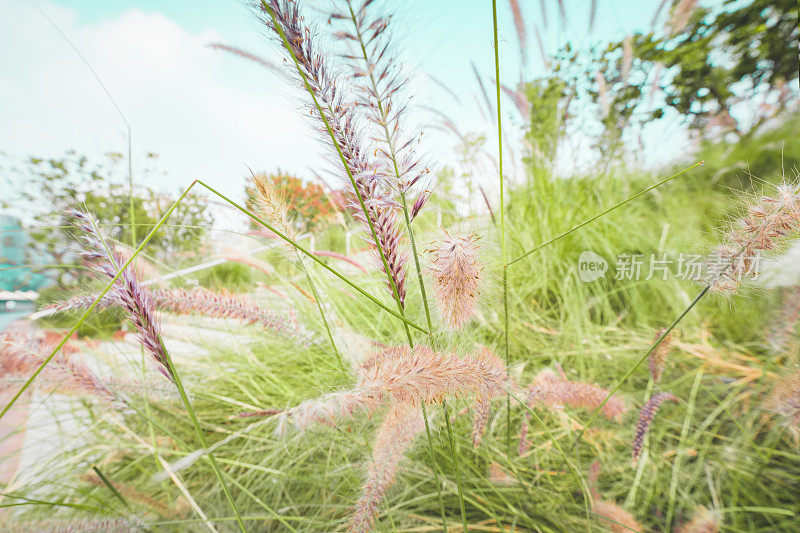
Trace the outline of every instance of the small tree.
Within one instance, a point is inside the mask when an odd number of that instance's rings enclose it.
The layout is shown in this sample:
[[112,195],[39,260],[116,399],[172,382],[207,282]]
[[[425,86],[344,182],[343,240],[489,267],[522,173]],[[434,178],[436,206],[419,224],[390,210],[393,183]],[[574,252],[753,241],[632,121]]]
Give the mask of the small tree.
[[[616,42],[586,50],[576,50],[569,43],[551,60],[551,73],[527,85],[527,95],[532,105],[530,138],[535,154],[555,154],[553,137],[559,140],[569,131],[578,128],[592,136],[595,149],[609,160],[635,140],[629,133],[670,112],[682,118],[697,138],[712,139],[729,133],[739,140],[754,135],[763,125],[782,116],[798,103],[798,8],[796,0],[727,0],[712,8],[696,7],[696,2],[675,0],[664,28],[648,33],[638,33]],[[563,125],[557,121],[562,117],[567,120]]]
[[[725,0],[720,9],[698,8],[691,13],[685,26],[681,27],[674,12],[669,35],[659,40],[643,41],[637,53],[648,60],[662,63],[666,69],[666,82],[662,88],[666,96],[666,103],[683,115],[691,117],[690,125],[695,131],[708,132],[715,127],[735,133],[739,137],[755,133],[759,127],[797,102],[798,64],[798,4],[796,0],[753,0],[744,4],[738,0]],[[741,103],[748,103],[747,112],[737,117],[735,107]]]
[[[138,241],[148,234],[171,204],[173,200],[148,188],[135,188],[133,197],[126,181],[122,155],[109,153],[100,161],[96,161],[72,151],[59,158],[45,158],[31,157],[14,170],[12,180],[29,186],[17,191],[17,197],[4,205],[23,209],[33,220],[32,253],[52,257],[54,263],[63,265],[72,262],[73,242],[70,220],[63,215],[64,206],[83,206],[96,217],[112,243],[127,247],[133,243],[131,222],[135,220],[135,233]],[[200,246],[207,227],[214,221],[200,198],[187,196],[172,213],[167,224],[161,227],[148,244],[148,253],[162,258],[172,254],[195,250]],[[73,283],[82,275],[80,269],[62,268],[54,273],[55,282],[62,287]],[[147,159],[150,163],[157,158],[154,154],[148,154]],[[144,173],[151,173],[153,168],[146,168]]]

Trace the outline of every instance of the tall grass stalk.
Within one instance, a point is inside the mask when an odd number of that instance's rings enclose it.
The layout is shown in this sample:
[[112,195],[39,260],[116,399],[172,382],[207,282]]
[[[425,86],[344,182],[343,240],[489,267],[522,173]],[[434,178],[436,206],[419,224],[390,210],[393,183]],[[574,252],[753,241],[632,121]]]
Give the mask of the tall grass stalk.
[[[416,270],[423,304],[430,336],[432,334],[433,326],[426,292],[418,255],[414,233],[411,224],[411,219],[409,215],[406,196],[406,190],[400,185],[399,190],[406,228],[408,233]],[[397,152],[394,139],[389,130],[387,113],[382,99],[378,97],[374,99],[381,121],[385,141],[389,149],[389,155],[398,185],[402,179],[397,160]],[[356,14],[352,6],[352,0],[347,0],[347,4],[356,37],[366,66],[371,64],[362,33],[360,24],[358,23]],[[370,85],[375,95],[381,94],[375,76],[375,72],[371,69],[369,73]]]
[[664,339],[677,325],[711,289],[711,285],[707,284],[696,296],[677,318],[671,323],[653,343],[650,347],[623,376],[610,391],[608,395],[599,406],[592,411],[584,427],[576,437],[574,445],[577,446],[587,427],[589,427],[597,414],[614,394],[630,377],[636,370],[649,356]]
[[[500,223],[500,232],[502,263],[503,270],[502,274],[503,306],[503,324],[504,338],[503,343],[506,368],[510,371],[508,332],[509,328],[508,313],[508,285],[507,278],[508,266],[505,232],[505,210],[504,191],[503,158],[502,118],[501,109],[501,91],[499,49],[497,11],[497,0],[492,0],[495,71],[496,99],[498,146],[498,164],[500,197],[499,201]],[[511,454],[511,399],[509,395],[506,400],[507,450]]]
[[[271,17],[274,29],[279,35],[284,47],[290,55],[305,88],[309,94],[337,153],[350,182],[371,233],[383,267],[388,279],[393,295],[402,316],[403,308],[398,287],[391,273],[384,251],[377,234],[373,220],[367,208],[360,190],[356,182],[351,169],[322,106],[315,92],[311,86],[295,52],[287,37],[283,27],[279,22],[276,14],[272,7],[264,0],[262,0],[261,6]],[[403,324],[409,343],[413,343],[408,324],[404,322]],[[328,112],[333,113],[329,105]]]
[[[160,351],[163,355],[163,363],[167,366],[168,376],[173,382],[178,390],[183,404],[187,411],[195,431],[204,449],[208,449],[209,445],[183,385],[178,372],[160,334],[154,327],[153,330],[160,345]],[[232,509],[237,519],[237,524],[242,532],[247,532],[235,503],[226,483],[223,479],[221,470],[213,453],[208,453],[207,457],[226,498]],[[96,236],[105,248],[110,261],[114,263],[112,254],[102,234],[97,229]],[[117,278],[129,268],[125,266],[118,269]],[[94,225],[94,219],[91,220]]]
[[[370,68],[371,62],[364,40],[362,29],[352,5],[352,0],[347,0],[347,6],[354,31],[361,53],[369,74],[369,82],[374,95],[374,103],[377,108],[383,131],[384,139],[389,149],[389,156],[398,186],[406,229],[408,234],[415,266],[422,301],[427,322],[429,343],[433,349],[433,325],[414,234],[409,213],[406,196],[406,190],[401,183],[401,175],[397,160],[397,152],[394,139],[389,130],[387,111],[380,96],[381,92],[376,79],[374,69]],[[434,478],[441,511],[443,531],[447,532],[447,524],[442,491],[439,479],[438,464],[434,452],[425,402],[421,402],[421,406]],[[466,531],[466,517],[464,509],[463,494],[459,471],[458,458],[452,445],[453,441],[452,430],[447,413],[447,403],[443,400],[443,408],[447,423],[446,427],[451,445],[451,456],[456,474],[460,506]],[[413,341],[409,335],[409,344],[413,349]]]

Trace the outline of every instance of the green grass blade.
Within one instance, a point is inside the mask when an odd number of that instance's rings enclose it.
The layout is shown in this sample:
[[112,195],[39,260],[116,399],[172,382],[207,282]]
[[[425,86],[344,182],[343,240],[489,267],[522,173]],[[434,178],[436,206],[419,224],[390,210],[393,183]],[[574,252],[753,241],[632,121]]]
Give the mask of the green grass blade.
[[[162,340],[161,341],[170,373],[173,376],[175,385],[179,392],[182,401],[189,415],[195,431],[199,438],[204,449],[208,449],[209,445],[186,393],[176,368]],[[216,460],[214,453],[209,451],[206,455],[225,495],[233,511],[240,530],[246,533],[246,529],[242,519],[226,483],[223,478],[221,470]]]
[[105,486],[121,501],[126,508],[130,509],[130,505],[128,503],[111,482],[99,469],[96,465],[91,465],[91,467]]
[[[496,0],[492,0],[493,34],[495,69],[498,148],[498,161],[500,196],[500,236],[503,271],[502,278],[503,304],[503,328],[504,334],[503,338],[504,356],[507,371],[510,372],[510,367],[508,333],[509,329],[508,314],[508,287],[507,278],[508,262],[506,246],[505,223],[504,181],[503,170],[503,150],[502,127],[500,68],[498,31],[497,4]],[[507,446],[509,455],[511,450],[510,397],[506,397],[507,428]]]

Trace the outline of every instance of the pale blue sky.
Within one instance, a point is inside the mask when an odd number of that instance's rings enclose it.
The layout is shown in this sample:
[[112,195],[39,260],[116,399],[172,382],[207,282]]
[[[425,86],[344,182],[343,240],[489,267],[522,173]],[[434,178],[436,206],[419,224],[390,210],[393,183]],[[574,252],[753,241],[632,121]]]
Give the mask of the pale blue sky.
[[[213,40],[229,43],[279,61],[278,53],[244,2],[236,0],[148,1],[53,0],[36,2],[71,39],[97,71],[132,125],[135,159],[148,151],[158,153],[167,178],[137,178],[146,185],[177,190],[199,177],[238,197],[247,168],[270,170],[280,167],[307,176],[309,167],[324,168],[320,147],[298,110],[302,95],[278,76],[232,56],[205,48]],[[0,0],[0,48],[6,51],[0,57],[0,149],[13,157],[56,156],[71,148],[90,155],[125,150],[124,125],[84,65],[30,0]],[[490,84],[493,72],[491,0],[409,0],[383,3],[396,14],[392,25],[402,60],[415,77],[413,104],[430,106],[448,113],[464,131],[491,130],[494,126],[481,118],[474,100],[478,90],[469,61],[473,61]],[[648,29],[658,0],[600,0],[593,34],[587,32],[590,0],[565,0],[567,25],[560,25],[556,0],[546,0],[548,23],[545,29],[539,0],[519,0],[528,26],[528,54],[532,61],[526,79],[541,72],[541,61],[532,26],[539,24],[548,53],[569,41],[579,45],[621,39],[627,34]],[[503,82],[513,86],[521,79],[518,42],[507,0],[498,0]],[[430,133],[427,148],[431,154],[452,154],[453,138]],[[425,74],[433,74],[458,92],[461,105],[429,81]],[[511,101],[503,100],[510,118],[514,113]],[[425,122],[425,113],[418,113],[418,121]],[[325,6],[326,2],[315,0],[312,5]],[[676,132],[657,133],[672,138]]]

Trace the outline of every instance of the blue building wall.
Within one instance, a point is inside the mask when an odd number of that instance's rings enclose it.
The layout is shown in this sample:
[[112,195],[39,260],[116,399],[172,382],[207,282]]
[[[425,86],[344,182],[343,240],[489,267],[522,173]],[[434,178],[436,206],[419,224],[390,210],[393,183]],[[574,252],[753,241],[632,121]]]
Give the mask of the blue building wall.
[[10,291],[23,290],[35,290],[45,284],[47,279],[43,274],[37,273],[28,268],[13,268],[23,265],[29,265],[36,262],[35,258],[31,258],[27,255],[30,238],[27,232],[22,230],[21,221],[15,217],[0,214],[0,290]]

